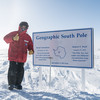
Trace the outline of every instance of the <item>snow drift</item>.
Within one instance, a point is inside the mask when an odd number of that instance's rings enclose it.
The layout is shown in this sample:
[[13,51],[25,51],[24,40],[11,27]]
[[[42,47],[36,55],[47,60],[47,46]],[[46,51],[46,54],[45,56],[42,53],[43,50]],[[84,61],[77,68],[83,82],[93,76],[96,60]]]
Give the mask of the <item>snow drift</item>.
[[12,91],[8,90],[7,75],[8,71],[9,63],[7,55],[7,50],[0,50],[0,100],[100,100],[100,62],[100,51],[97,51],[95,54],[95,67],[92,69],[87,69],[85,70],[86,74],[86,86],[85,91],[82,91],[82,85],[81,80],[82,82],[81,75],[81,69],[67,68],[51,68],[51,88],[49,88],[49,68],[47,67],[42,67],[42,83],[40,88],[39,83],[39,67],[34,67],[32,64],[32,56],[28,56],[27,62],[25,64],[24,68],[25,72],[23,82],[22,81],[23,90],[14,90]]

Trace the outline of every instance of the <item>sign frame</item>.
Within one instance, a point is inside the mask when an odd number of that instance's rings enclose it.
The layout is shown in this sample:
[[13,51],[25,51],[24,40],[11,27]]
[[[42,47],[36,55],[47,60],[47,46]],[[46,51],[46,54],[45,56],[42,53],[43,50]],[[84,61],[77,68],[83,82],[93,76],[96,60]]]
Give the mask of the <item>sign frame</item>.
[[[34,54],[33,57],[33,66],[38,66],[51,67],[49,66],[54,67],[60,67],[73,68],[91,68],[89,69],[94,68],[94,29],[92,28],[82,28],[80,29],[76,29],[62,30],[49,31],[39,32],[33,32],[32,34],[33,44],[35,44],[34,37],[35,34],[41,34],[46,33],[44,34],[48,33],[46,34],[50,33],[49,34],[53,32],[60,32],[71,31],[84,30],[90,30],[91,31],[90,35],[91,33],[91,45],[90,43],[91,47],[91,66],[84,67],[83,65],[82,67],[76,66],[65,66],[53,65],[49,65],[51,64],[47,65],[35,64],[34,61]],[[49,59],[49,58],[48,57],[48,59]]]

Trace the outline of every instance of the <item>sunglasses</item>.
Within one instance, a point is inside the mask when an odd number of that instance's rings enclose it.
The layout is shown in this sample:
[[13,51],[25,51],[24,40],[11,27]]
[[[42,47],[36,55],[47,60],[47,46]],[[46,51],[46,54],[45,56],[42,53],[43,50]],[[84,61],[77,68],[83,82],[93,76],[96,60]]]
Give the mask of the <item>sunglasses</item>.
[[21,26],[21,30],[24,31],[27,29],[26,26]]

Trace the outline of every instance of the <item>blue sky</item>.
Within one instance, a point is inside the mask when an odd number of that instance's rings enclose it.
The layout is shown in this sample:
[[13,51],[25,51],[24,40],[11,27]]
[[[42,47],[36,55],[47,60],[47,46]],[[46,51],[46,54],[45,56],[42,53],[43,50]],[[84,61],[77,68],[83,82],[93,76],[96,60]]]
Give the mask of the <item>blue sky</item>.
[[99,40],[100,35],[99,31],[100,23],[100,0],[0,0],[0,38],[1,36],[0,43],[0,49],[3,48],[4,48],[8,45],[3,41],[3,37],[10,32],[18,29],[18,26],[21,21],[26,21],[28,22],[30,26],[28,32],[31,36],[33,32],[47,31],[56,30],[65,30],[69,29],[88,28],[94,28],[94,36],[95,48],[100,48],[100,45],[98,45],[100,42],[100,38]]

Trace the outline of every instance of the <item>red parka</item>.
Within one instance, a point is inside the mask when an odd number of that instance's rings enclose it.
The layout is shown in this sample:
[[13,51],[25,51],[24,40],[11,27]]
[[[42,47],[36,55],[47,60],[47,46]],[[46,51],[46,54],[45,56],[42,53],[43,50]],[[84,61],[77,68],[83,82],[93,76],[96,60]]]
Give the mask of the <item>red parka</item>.
[[[26,34],[27,30],[26,31],[22,31],[20,34],[19,30],[20,32],[20,26],[18,31],[15,31],[8,34],[4,37],[5,42],[8,43],[9,43],[8,58],[8,60],[18,62],[24,62],[22,63],[26,62],[27,58],[27,50],[31,50],[34,51],[33,48],[33,43],[31,38],[27,33]],[[19,40],[18,41],[14,41],[13,38],[13,37],[17,35],[18,33],[19,37]]]

